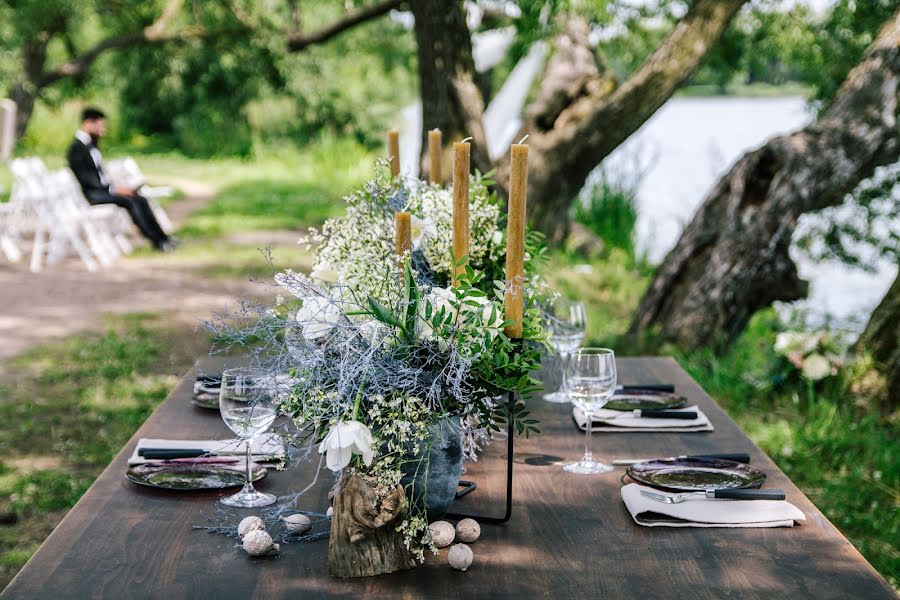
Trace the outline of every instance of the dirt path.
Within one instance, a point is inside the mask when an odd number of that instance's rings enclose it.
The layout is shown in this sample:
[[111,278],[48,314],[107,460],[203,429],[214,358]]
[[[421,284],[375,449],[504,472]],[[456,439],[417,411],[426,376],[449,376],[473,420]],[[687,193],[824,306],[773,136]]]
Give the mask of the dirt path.
[[[251,283],[247,277],[242,280],[199,277],[189,272],[183,261],[177,260],[177,250],[172,257],[155,255],[144,258],[127,258],[95,273],[87,272],[78,260],[68,260],[35,274],[29,271],[26,259],[15,265],[0,260],[0,372],[8,359],[42,343],[101,325],[105,313],[164,312],[172,319],[183,321],[187,327],[196,325],[200,317],[235,307],[238,298],[260,292],[259,286]],[[213,187],[200,182],[180,180],[166,182],[182,189],[187,197],[165,209],[177,227],[192,213],[206,206],[216,194]]]

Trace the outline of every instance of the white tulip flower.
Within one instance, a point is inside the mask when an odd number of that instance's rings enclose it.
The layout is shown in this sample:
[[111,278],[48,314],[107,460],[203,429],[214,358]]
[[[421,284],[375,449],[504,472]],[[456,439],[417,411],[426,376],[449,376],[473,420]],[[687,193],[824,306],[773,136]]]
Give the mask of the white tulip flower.
[[339,280],[339,273],[331,264],[325,261],[320,261],[315,264],[310,273],[310,278],[316,280],[326,283],[337,283]]
[[309,296],[303,299],[303,304],[297,312],[295,319],[302,327],[304,337],[309,340],[317,339],[330,333],[338,323],[342,315],[340,308],[333,302],[327,298],[320,296]]
[[413,249],[419,249],[422,243],[427,239],[437,237],[437,228],[431,219],[421,219],[413,215],[411,217],[411,239]]
[[353,454],[361,455],[366,466],[371,465],[374,455],[372,448],[373,440],[371,432],[365,425],[357,421],[349,421],[336,424],[321,443],[318,450],[320,454],[326,454],[326,463],[328,468],[335,473],[349,465]]

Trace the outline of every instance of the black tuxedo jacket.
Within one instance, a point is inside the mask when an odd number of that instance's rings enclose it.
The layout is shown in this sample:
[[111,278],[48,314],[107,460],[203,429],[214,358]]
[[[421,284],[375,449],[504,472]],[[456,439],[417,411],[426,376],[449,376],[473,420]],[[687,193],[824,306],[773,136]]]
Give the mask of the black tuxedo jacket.
[[79,182],[86,198],[93,203],[111,196],[109,185],[102,185],[99,171],[92,158],[88,147],[76,138],[69,147],[67,154],[68,165]]

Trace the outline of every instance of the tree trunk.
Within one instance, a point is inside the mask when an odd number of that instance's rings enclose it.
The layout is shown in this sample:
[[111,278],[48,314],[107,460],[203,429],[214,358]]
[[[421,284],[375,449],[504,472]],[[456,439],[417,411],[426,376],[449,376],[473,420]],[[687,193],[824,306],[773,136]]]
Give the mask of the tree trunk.
[[[466,21],[465,11],[461,0],[415,0],[409,4],[415,19],[420,89],[423,109],[422,148],[421,160],[423,177],[428,178],[429,164],[427,157],[427,131],[436,128],[442,129],[444,146],[472,136],[472,160],[475,166],[485,172],[491,168],[481,119],[484,111],[484,103],[476,81],[470,35]],[[450,175],[450,156],[445,152],[446,167],[441,172]]]
[[[570,204],[593,169],[655,113],[696,70],[746,0],[697,0],[661,45],[631,78],[619,86],[601,72],[594,60],[585,25],[570,27],[555,43],[557,57],[550,61],[537,101],[528,111],[522,134],[528,133],[529,155],[528,206],[531,225],[544,232],[552,242],[560,242],[568,232]],[[508,181],[508,160],[499,167],[497,181]]]
[[15,133],[14,144],[22,137],[27,129],[33,111],[36,98],[36,94],[33,92],[34,86],[25,82],[19,81],[12,84],[8,96],[16,105]]
[[897,120],[900,115],[900,11],[890,21],[839,90],[831,107],[813,124],[793,134],[773,138],[762,147],[744,156],[716,185],[657,272],[639,306],[629,331],[635,338],[656,334],[664,341],[672,341],[687,349],[710,345],[723,349],[742,332],[753,313],[777,300],[790,301],[805,297],[808,285],[799,279],[788,249],[798,220],[802,214],[838,204],[860,181],[870,176],[877,166],[896,162],[900,156]]
[[415,567],[416,563],[405,546],[402,533],[396,531],[396,525],[407,515],[408,503],[403,489],[399,484],[387,498],[379,499],[376,495],[374,486],[358,475],[344,474],[341,479],[333,503],[334,512],[330,530],[328,557],[329,575],[346,578],[378,575]]
[[50,32],[41,32],[36,38],[25,43],[22,49],[22,75],[20,79],[13,82],[9,90],[9,98],[17,104],[16,119],[16,140],[21,139],[25,132],[33,111],[35,102],[41,87],[39,83],[47,57],[47,46],[52,35]]
[[900,273],[882,301],[872,314],[866,327],[857,342],[855,348],[857,352],[866,351],[870,352],[887,379],[886,401],[884,407],[888,413],[900,407]]

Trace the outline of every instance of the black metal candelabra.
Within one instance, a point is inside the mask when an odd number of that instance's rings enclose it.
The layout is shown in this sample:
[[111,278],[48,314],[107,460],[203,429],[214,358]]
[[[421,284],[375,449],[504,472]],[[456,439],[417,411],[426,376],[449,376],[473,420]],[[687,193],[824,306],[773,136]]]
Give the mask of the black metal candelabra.
[[[512,515],[514,442],[515,434],[512,416],[516,400],[516,395],[510,391],[507,395],[508,401],[508,412],[507,469],[506,498],[504,517],[449,513],[445,516],[455,519],[472,518],[484,523],[501,524],[508,522]],[[471,492],[477,488],[477,484],[470,481],[460,480],[459,485],[463,488],[457,492],[456,497],[459,498]]]

